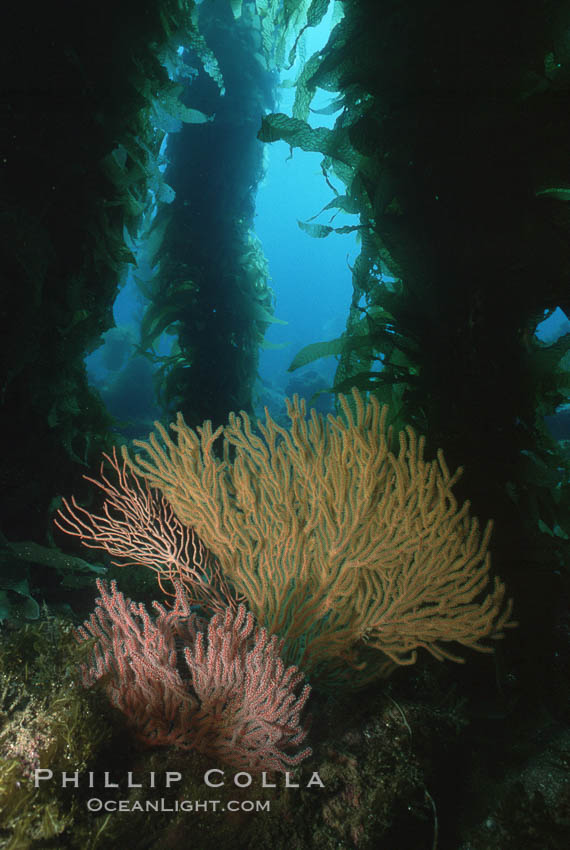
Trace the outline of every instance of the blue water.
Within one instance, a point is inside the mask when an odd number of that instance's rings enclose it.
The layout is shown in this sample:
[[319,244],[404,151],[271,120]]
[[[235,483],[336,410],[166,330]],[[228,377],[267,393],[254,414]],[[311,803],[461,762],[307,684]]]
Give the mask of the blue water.
[[570,332],[570,321],[562,309],[558,306],[551,315],[538,325],[536,335],[539,340],[548,344],[553,342],[563,335]]
[[[337,363],[334,357],[323,358],[290,374],[287,370],[296,353],[307,344],[335,339],[344,331],[352,294],[351,269],[359,250],[354,234],[329,234],[326,238],[314,239],[298,227],[298,220],[306,221],[316,215],[335,196],[324,179],[321,168],[322,155],[295,149],[291,155],[289,146],[282,141],[266,146],[267,173],[257,192],[255,230],[260,239],[269,262],[272,287],[276,297],[276,316],[289,324],[271,326],[266,333],[266,343],[283,346],[278,350],[262,349],[260,356],[259,376],[280,391],[298,391],[307,373],[317,373],[319,385],[332,386]],[[330,32],[333,5],[319,27],[306,32],[305,56],[309,56],[325,45]],[[316,222],[337,227],[358,223],[357,217],[339,213],[332,220],[334,211],[328,210],[317,218]],[[276,111],[292,115],[293,89],[282,88]],[[332,128],[337,116],[312,113],[309,119],[310,126]],[[336,93],[317,91],[311,108],[320,109],[335,100]],[[329,179],[341,195],[344,191],[342,184],[329,174]],[[285,79],[293,79],[299,70],[299,66],[281,75]]]
[[[320,169],[321,155],[295,151],[293,157],[289,158],[289,148],[284,142],[271,144],[266,180],[258,191],[255,230],[262,242],[269,264],[271,279],[270,284],[276,295],[275,316],[289,324],[271,326],[266,333],[267,343],[287,345],[279,350],[261,350],[259,374],[261,378],[284,388],[289,378],[287,369],[297,351],[309,343],[333,339],[343,332],[352,293],[350,268],[358,252],[354,235],[331,234],[323,239],[315,239],[300,229],[297,222],[312,217],[333,198],[333,194],[325,182]],[[336,361],[332,358],[326,358],[302,368],[318,370],[332,384]],[[337,215],[333,226],[356,222],[354,217]],[[331,216],[331,210],[317,218],[320,223],[329,224]]]
[[[333,233],[322,239],[314,239],[299,228],[298,223],[314,217],[335,196],[323,177],[320,165],[323,155],[294,150],[292,156],[288,144],[278,142],[265,146],[266,174],[257,191],[254,227],[269,263],[270,284],[275,296],[275,316],[280,322],[269,326],[259,361],[259,380],[256,385],[254,401],[258,414],[266,403],[274,413],[283,408],[283,397],[299,391],[309,399],[314,391],[332,386],[337,363],[334,357],[322,358],[292,373],[287,369],[298,351],[308,344],[335,339],[343,332],[352,295],[350,269],[359,251],[355,234],[340,235]],[[134,282],[131,269],[114,305],[115,327],[105,334],[103,345],[86,359],[90,383],[99,389],[110,412],[119,420],[135,419],[148,424],[161,413],[154,399],[153,366],[149,360],[136,353],[140,324],[146,302]],[[538,327],[537,337],[548,344],[570,329],[568,318],[559,308]],[[330,12],[321,26],[310,32],[305,51],[306,58],[323,45],[328,37],[331,17]],[[315,220],[320,223],[338,226],[358,223],[356,217],[328,210]],[[291,114],[294,89],[283,87],[275,110]],[[312,126],[333,127],[336,115],[313,114],[309,119]],[[164,333],[155,348],[157,354],[168,354],[175,339]],[[319,109],[335,99],[335,93],[317,92],[312,108]],[[282,74],[282,79],[296,79],[298,67]],[[343,193],[344,187],[329,174],[338,192]],[[139,266],[136,274],[145,274]]]

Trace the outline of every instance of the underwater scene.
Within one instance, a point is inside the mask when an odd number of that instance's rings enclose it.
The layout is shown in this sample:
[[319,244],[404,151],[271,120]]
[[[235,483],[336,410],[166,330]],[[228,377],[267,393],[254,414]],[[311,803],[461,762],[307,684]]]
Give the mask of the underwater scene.
[[567,850],[570,831],[570,0],[513,3],[502,0],[88,0],[31,7],[11,2],[0,24],[1,428],[0,591],[0,850],[500,850]]

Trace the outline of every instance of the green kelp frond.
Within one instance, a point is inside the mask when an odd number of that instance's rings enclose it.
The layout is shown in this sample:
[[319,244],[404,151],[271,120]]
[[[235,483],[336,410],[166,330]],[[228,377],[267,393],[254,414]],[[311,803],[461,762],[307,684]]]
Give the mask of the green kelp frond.
[[300,229],[304,231],[313,238],[324,238],[332,233],[343,234],[347,234],[353,232],[360,231],[366,226],[362,225],[345,225],[337,228],[327,225],[316,223],[309,223],[298,220],[298,225]]
[[261,128],[258,134],[259,141],[270,142],[281,140],[294,147],[298,147],[308,152],[320,152],[351,166],[356,166],[359,161],[359,156],[352,148],[347,130],[343,128],[332,130],[323,127],[313,128],[303,120],[292,118],[282,113],[274,113],[263,118]]
[[345,343],[344,337],[342,336],[333,340],[320,342],[311,343],[303,347],[295,356],[288,368],[289,373],[319,359],[324,357],[337,355],[343,352]]

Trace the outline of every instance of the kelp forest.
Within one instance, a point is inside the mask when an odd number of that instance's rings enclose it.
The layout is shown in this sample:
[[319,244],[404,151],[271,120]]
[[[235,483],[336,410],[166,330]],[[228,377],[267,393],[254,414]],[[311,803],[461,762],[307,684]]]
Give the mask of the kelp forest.
[[[1,305],[0,748],[0,849],[71,848],[249,848],[425,850],[563,850],[570,836],[570,613],[570,327],[547,339],[539,331],[557,309],[570,317],[570,1],[528,3],[372,0],[88,0],[33,8],[11,2],[3,14],[0,139]],[[280,413],[260,409],[258,369],[267,331],[279,319],[279,295],[255,225],[257,192],[265,177],[269,149],[280,141],[294,158],[317,154],[330,201],[298,224],[307,240],[357,237],[357,258],[349,262],[352,291],[342,330],[291,351],[290,373],[335,357],[328,416],[318,412],[318,396],[283,398]],[[122,364],[111,388],[91,382],[85,363],[113,339]],[[128,285],[137,293],[137,339],[116,328],[113,306]],[[327,24],[323,46],[311,53],[308,37]],[[281,112],[285,88],[293,106]]]

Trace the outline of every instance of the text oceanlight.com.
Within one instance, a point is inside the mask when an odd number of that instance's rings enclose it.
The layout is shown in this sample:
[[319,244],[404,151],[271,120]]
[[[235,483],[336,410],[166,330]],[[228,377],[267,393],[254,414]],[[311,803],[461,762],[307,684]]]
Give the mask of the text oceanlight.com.
[[192,800],[170,801],[163,798],[159,799],[142,801],[118,800],[105,800],[98,798],[92,798],[87,801],[87,809],[91,812],[161,812],[165,813],[180,812],[185,812],[189,813],[235,811],[249,812],[270,811],[270,800],[246,800],[240,801],[232,800],[223,803],[219,800]]

